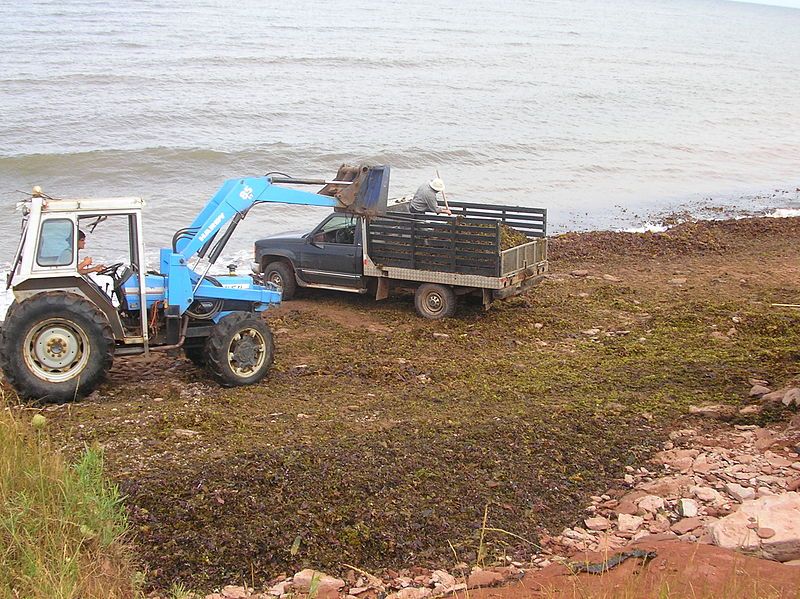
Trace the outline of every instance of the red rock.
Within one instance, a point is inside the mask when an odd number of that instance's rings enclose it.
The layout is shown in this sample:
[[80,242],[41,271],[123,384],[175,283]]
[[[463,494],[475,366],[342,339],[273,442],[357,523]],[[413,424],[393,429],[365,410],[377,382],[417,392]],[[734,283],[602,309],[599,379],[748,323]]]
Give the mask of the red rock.
[[634,533],[643,525],[643,518],[633,515],[619,514],[618,519],[618,527],[620,533]]
[[653,534],[642,537],[633,542],[634,544],[642,542],[653,542],[667,540],[671,540],[676,539],[675,533],[671,532],[665,532],[663,533]]
[[615,510],[618,513],[626,514],[630,515],[634,515],[638,513],[638,506],[631,501],[624,500],[620,501]]
[[762,451],[768,449],[774,445],[777,440],[771,435],[758,439],[755,443],[755,448]]
[[782,399],[783,405],[788,406],[794,404],[800,407],[800,389],[796,388],[790,388],[787,392]]
[[468,588],[487,587],[496,585],[504,581],[504,577],[502,574],[488,570],[476,569],[470,575],[467,581]]
[[587,529],[597,531],[606,530],[611,527],[611,522],[607,519],[601,516],[597,516],[599,517],[594,517],[585,519],[584,522]]
[[308,593],[313,579],[318,580],[317,589],[317,599],[338,599],[339,595],[339,590],[346,585],[344,581],[314,570],[309,568],[295,574],[293,580],[293,588],[299,592]]
[[708,454],[704,453],[697,457],[694,461],[692,465],[692,470],[696,473],[703,474],[707,474],[719,467],[719,464],[714,463],[710,462],[708,458]]
[[639,490],[635,490],[629,492],[621,497],[614,509],[618,513],[622,513],[630,515],[634,515],[638,513],[638,507],[636,504],[637,500],[647,495],[647,492]]
[[691,518],[685,518],[680,520],[671,526],[670,530],[676,534],[681,535],[686,534],[695,530],[704,525],[703,519],[699,517],[695,517]]
[[388,595],[386,599],[425,599],[431,595],[431,590],[426,588],[406,588],[394,593]]
[[636,502],[641,512],[646,512],[655,513],[664,508],[664,502],[663,498],[656,495],[646,495]]
[[782,401],[788,390],[789,389],[782,389],[765,394],[761,396],[761,402],[773,402],[777,403]]
[[[792,461],[787,459],[780,455],[767,450],[765,453],[765,457],[770,466],[774,468],[780,468],[787,467],[791,465]],[[766,467],[761,469],[764,471]]]
[[762,527],[761,528],[757,528],[756,533],[761,539],[768,539],[774,537],[776,533],[776,531],[770,528]]
[[447,572],[443,570],[435,570],[431,576],[432,581],[441,585],[445,588],[452,588],[456,583],[456,579],[452,575]]
[[663,497],[676,496],[681,495],[681,489],[687,488],[695,484],[691,476],[677,475],[676,476],[666,477],[647,483],[643,483],[639,485],[642,490],[650,494],[657,495]]
[[676,463],[684,464],[687,457],[692,461],[699,455],[699,451],[695,449],[673,449],[656,453],[655,458],[656,461],[673,467],[677,467]]

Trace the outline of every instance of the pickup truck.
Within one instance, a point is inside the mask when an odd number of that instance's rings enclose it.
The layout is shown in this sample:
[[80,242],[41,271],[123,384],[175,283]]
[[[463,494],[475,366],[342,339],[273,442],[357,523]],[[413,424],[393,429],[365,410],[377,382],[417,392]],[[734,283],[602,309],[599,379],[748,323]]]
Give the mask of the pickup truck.
[[[377,300],[385,299],[395,289],[414,290],[417,314],[429,319],[440,319],[454,315],[457,297],[470,295],[479,297],[487,310],[495,300],[519,294],[542,279],[547,269],[546,209],[450,202],[453,215],[414,215],[402,212],[402,204],[389,207],[384,213],[376,216],[357,215],[345,212],[334,212],[307,233],[279,234],[256,241],[253,269],[257,276],[282,288],[283,300],[292,299],[298,287],[329,289],[374,295]],[[525,235],[529,241],[503,250],[507,227]]]

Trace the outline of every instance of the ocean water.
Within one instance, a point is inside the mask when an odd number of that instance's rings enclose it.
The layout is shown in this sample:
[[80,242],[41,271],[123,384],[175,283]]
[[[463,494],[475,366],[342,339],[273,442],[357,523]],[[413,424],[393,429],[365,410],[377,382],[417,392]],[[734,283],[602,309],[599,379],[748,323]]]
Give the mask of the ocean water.
[[[54,197],[141,196],[147,200],[146,242],[151,258],[179,227],[186,226],[225,179],[277,170],[298,176],[331,177],[342,162],[388,163],[393,166],[391,195],[407,195],[439,168],[451,199],[547,207],[552,231],[639,227],[667,212],[723,207],[733,212],[799,208],[800,176],[800,10],[713,0],[510,0],[506,2],[411,0],[405,2],[206,0],[183,4],[156,0],[95,1],[5,0],[0,7],[0,230],[0,265],[9,261],[20,229],[15,203],[36,184]],[[248,259],[254,238],[283,230],[311,227],[326,210],[270,205],[252,210],[220,262]],[[118,239],[99,228],[88,244],[96,261],[119,258]]]

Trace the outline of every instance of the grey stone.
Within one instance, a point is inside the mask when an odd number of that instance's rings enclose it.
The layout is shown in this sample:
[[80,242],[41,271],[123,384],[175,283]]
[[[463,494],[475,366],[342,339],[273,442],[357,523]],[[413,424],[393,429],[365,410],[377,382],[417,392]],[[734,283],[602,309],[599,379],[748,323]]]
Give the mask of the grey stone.
[[[714,544],[729,549],[739,549],[751,551],[759,551],[762,557],[782,562],[800,559],[800,493],[790,492],[781,495],[769,496],[743,502],[739,510],[713,523],[709,527]],[[755,530],[749,527],[754,522],[758,523]]]
[[677,510],[680,515],[685,518],[697,517],[699,510],[697,502],[694,499],[683,498],[678,501]]

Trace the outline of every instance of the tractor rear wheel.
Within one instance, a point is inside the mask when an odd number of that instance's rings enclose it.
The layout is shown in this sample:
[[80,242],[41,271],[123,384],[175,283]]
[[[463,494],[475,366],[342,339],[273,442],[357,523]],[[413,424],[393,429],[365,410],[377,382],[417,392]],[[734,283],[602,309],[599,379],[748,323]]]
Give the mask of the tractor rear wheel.
[[52,291],[39,294],[19,303],[4,323],[0,356],[0,365],[6,378],[22,397],[38,399],[47,402],[64,402],[90,394],[103,379],[113,363],[115,344],[112,330],[104,314],[91,302],[76,294],[60,291]]
[[274,360],[274,347],[272,335],[267,325],[259,316],[250,313],[236,312],[223,317],[213,328],[206,343],[206,367],[215,379],[224,386],[237,386],[254,384],[266,376]]

